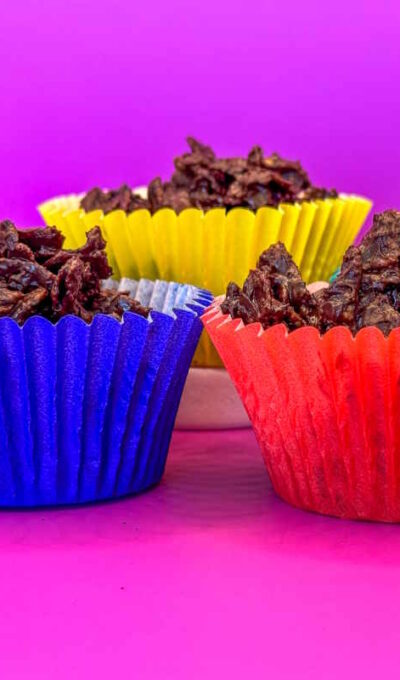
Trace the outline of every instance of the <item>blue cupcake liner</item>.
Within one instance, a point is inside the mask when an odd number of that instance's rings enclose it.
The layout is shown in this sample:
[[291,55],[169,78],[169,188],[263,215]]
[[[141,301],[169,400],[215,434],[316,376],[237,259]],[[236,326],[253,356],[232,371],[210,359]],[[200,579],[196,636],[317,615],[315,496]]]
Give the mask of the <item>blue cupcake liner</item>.
[[[65,316],[56,325],[39,316],[31,317],[21,328],[10,318],[0,318],[0,507],[21,507],[81,503],[118,497],[142,491],[159,482],[164,470],[170,439],[185,380],[202,328],[199,317],[212,300],[211,294],[191,286],[162,282],[122,280],[119,287],[153,309],[148,319],[133,313],[126,313],[122,322],[101,314],[95,316],[90,326],[75,316]],[[117,282],[108,282],[107,287],[118,288]]]

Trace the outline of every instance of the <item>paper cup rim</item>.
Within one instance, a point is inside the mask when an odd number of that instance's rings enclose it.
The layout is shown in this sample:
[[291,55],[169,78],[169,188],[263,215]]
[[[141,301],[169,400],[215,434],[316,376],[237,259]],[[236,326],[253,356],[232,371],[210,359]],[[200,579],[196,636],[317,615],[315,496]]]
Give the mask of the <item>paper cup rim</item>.
[[315,326],[307,325],[290,331],[284,323],[275,324],[265,329],[264,329],[259,321],[248,324],[245,324],[241,318],[234,318],[227,314],[222,313],[220,306],[220,298],[214,301],[203,313],[200,318],[205,328],[210,324],[215,322],[219,319],[220,323],[216,325],[216,331],[225,326],[232,323],[231,331],[236,333],[248,329],[247,331],[251,336],[260,338],[271,333],[280,333],[285,340],[289,337],[295,335],[297,336],[305,333],[317,335],[322,343],[324,338],[329,337],[338,333],[344,333],[351,337],[354,342],[360,337],[366,334],[375,333],[382,337],[386,343],[393,334],[400,335],[400,326],[392,329],[387,337],[377,326],[372,325],[363,327],[354,334],[351,331],[347,326],[339,324],[330,328],[327,332],[321,333]]
[[[57,328],[60,324],[73,323],[83,326],[90,327],[95,321],[95,319],[100,319],[96,323],[106,319],[110,326],[114,325],[121,326],[129,319],[143,319],[143,322],[150,324],[154,322],[154,316],[169,318],[174,321],[180,314],[200,317],[206,308],[207,310],[214,297],[211,293],[205,289],[201,289],[189,284],[176,284],[182,288],[186,286],[193,289],[193,296],[191,301],[186,301],[180,304],[175,305],[167,312],[151,309],[147,317],[132,311],[127,311],[123,313],[121,320],[117,319],[110,314],[100,312],[94,315],[89,323],[77,315],[71,314],[67,314],[54,322],[39,314],[30,315],[21,325],[9,316],[5,315],[0,317],[0,325],[9,324],[14,325],[20,329],[24,328],[34,320],[40,323],[44,326]],[[160,283],[173,284],[176,282],[156,280],[153,284]]]
[[[43,210],[51,208],[52,204],[67,199],[75,199],[76,203],[74,207],[53,207],[64,216],[76,211],[80,211],[87,215],[99,212],[105,217],[119,213],[122,213],[128,217],[136,213],[143,212],[147,213],[152,217],[161,212],[168,212],[177,216],[177,217],[190,211],[194,211],[203,215],[207,214],[213,211],[223,211],[226,215],[238,211],[244,211],[256,215],[261,211],[268,209],[283,212],[283,206],[298,207],[304,205],[318,205],[325,202],[357,200],[371,204],[371,199],[358,194],[340,192],[337,197],[329,197],[312,200],[300,201],[292,203],[282,201],[276,206],[262,206],[256,210],[245,207],[237,206],[230,209],[226,207],[220,206],[213,207],[208,210],[204,210],[193,206],[184,209],[178,213],[170,207],[163,207],[152,213],[144,207],[130,212],[118,209],[105,213],[100,209],[95,209],[91,211],[86,211],[80,206],[80,202],[87,192],[79,192],[81,193],[61,194],[44,201],[36,207],[41,215]],[[147,187],[142,186],[131,189],[144,197],[147,197]]]

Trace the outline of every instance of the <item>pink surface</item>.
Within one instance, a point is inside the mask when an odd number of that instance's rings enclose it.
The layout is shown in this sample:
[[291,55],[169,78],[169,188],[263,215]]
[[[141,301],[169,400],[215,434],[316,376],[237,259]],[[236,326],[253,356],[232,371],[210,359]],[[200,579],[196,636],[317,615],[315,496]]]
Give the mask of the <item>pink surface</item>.
[[251,430],[215,433],[176,433],[165,478],[161,486],[145,495],[111,504],[70,510],[1,513],[0,532],[1,561],[0,678],[141,678],[253,678],[294,679],[397,678],[400,659],[400,531],[398,526],[352,523],[307,514],[284,505],[272,492]]

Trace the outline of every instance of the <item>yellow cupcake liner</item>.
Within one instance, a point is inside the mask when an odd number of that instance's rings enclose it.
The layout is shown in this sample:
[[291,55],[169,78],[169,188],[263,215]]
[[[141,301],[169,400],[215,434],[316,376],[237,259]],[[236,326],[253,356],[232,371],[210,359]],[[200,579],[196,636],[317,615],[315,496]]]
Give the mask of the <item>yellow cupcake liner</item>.
[[[146,210],[138,210],[128,215],[120,209],[106,215],[98,210],[87,213],[79,207],[82,194],[55,198],[40,205],[39,210],[46,224],[56,226],[65,234],[65,248],[75,248],[85,243],[87,230],[96,225],[100,227],[107,242],[107,252],[115,277],[160,279],[192,284],[209,290],[215,295],[223,294],[229,281],[243,282],[250,269],[254,267],[261,252],[277,241],[282,241],[299,267],[305,282],[328,280],[341,263],[345,250],[352,243],[363,224],[372,205],[366,198],[342,194],[339,198],[261,208],[256,213],[244,208],[237,208],[227,212],[220,207],[204,213],[198,209],[186,209],[178,215],[171,209],[165,208],[152,215]],[[193,362],[196,366],[220,366],[221,362],[207,336],[203,334]]]

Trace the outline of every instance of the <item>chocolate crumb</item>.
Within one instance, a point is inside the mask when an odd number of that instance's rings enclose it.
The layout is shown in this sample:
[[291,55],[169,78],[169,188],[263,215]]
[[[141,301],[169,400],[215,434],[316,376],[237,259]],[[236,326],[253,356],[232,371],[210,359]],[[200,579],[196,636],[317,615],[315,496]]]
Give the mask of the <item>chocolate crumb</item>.
[[87,193],[81,201],[81,205],[87,213],[94,210],[101,210],[106,214],[115,210],[122,210],[128,213],[138,209],[149,209],[149,202],[133,192],[128,185],[123,184],[119,189],[104,191],[97,187],[94,188]]

